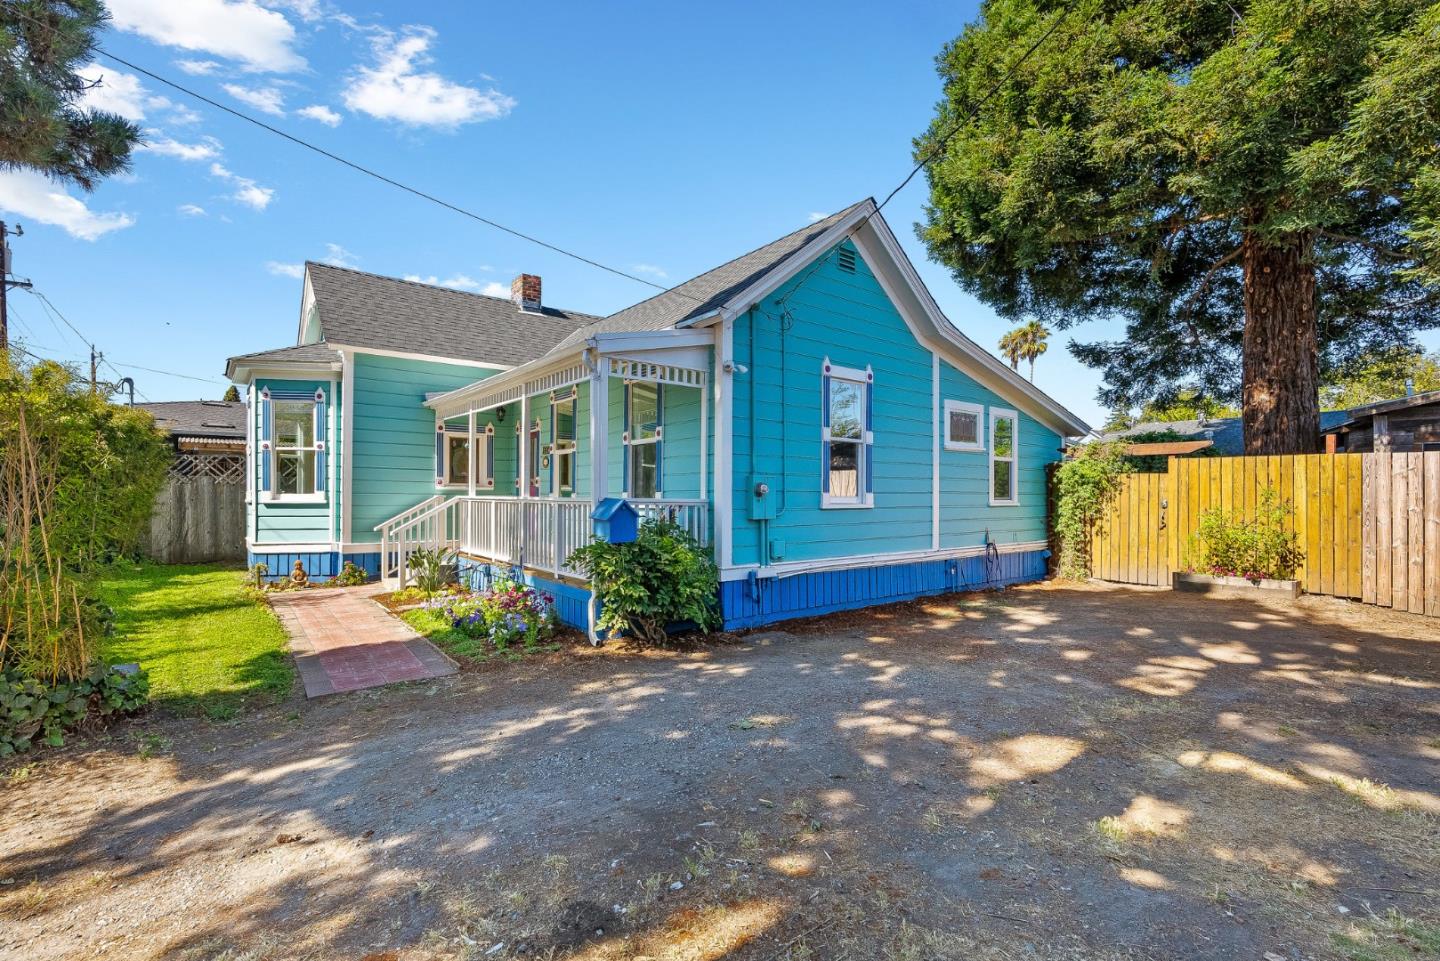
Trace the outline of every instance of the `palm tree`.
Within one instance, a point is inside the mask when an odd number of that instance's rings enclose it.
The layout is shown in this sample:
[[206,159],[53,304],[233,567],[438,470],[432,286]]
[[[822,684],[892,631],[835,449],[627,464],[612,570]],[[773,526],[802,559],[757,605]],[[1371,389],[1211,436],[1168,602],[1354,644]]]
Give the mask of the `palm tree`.
[[1021,360],[1029,361],[1030,368],[1030,379],[1033,384],[1035,360],[1047,351],[1050,331],[1038,320],[1033,320],[1003,335],[999,343],[1000,352],[1010,361],[1012,368],[1018,371],[1018,365]]
[[1020,335],[1021,328],[1017,328],[1003,335],[999,342],[999,349],[1003,356],[1008,359],[1013,369],[1018,371],[1018,364],[1024,355],[1025,351]]

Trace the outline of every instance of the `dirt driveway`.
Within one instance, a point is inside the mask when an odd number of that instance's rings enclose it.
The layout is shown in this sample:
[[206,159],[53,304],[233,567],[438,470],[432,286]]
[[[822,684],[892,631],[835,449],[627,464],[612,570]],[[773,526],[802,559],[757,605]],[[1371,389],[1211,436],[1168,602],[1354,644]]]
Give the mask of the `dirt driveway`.
[[0,772],[0,958],[368,958],[372,961],[461,957],[748,959],[929,958],[1415,958],[1440,954],[1440,646],[1434,621],[1315,599],[1295,609],[1092,586],[1040,585],[997,594],[957,596],[794,626],[690,654],[563,654],[404,687],[302,702],[226,725],[148,718],[116,731],[107,742]]

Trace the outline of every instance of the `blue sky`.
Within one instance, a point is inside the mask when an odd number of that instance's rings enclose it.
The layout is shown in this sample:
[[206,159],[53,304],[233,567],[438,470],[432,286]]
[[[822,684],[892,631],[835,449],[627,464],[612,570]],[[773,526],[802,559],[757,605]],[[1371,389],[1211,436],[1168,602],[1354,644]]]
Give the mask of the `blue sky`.
[[[881,198],[908,173],[911,137],[924,129],[939,91],[932,58],[976,13],[975,3],[921,0],[878,17],[873,4],[689,3],[352,4],[342,0],[110,0],[115,22],[102,44],[122,57],[483,215],[604,262],[673,284],[870,194]],[[0,174],[0,211],[27,229],[13,246],[15,273],[28,278],[153,400],[220,396],[226,356],[294,343],[299,297],[298,264],[309,257],[482,291],[523,271],[542,274],[547,303],[605,314],[649,295],[646,288],[536,247],[387,187],[101,58],[94,74],[106,79],[96,102],[138,119],[151,141],[128,176],[105,183],[92,195],[66,194],[30,175]],[[962,330],[990,349],[1008,326],[963,293],[913,238],[927,188],[922,176],[884,211],[946,313]],[[1039,384],[1094,425],[1104,418],[1094,399],[1098,376],[1069,357],[1064,331],[1037,365]],[[15,291],[11,327],[40,354],[78,360],[86,349],[31,296]],[[137,366],[183,373],[210,383],[142,371]]]

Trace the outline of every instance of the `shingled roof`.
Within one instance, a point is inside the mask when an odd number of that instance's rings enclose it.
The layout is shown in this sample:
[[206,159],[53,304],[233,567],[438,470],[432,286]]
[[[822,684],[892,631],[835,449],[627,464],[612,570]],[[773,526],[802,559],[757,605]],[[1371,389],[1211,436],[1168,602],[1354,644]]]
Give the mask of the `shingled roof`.
[[513,367],[542,355],[578,328],[599,319],[593,315],[547,307],[538,312],[523,311],[509,299],[493,297],[312,262],[306,264],[324,341],[354,347],[419,353]]
[[552,353],[572,348],[598,333],[606,333],[661,330],[715,310],[761,278],[867,201],[861,201],[823,219],[819,220],[652,297],[578,329],[558,344]]
[[159,427],[176,436],[227,438],[244,438],[246,423],[246,404],[241,402],[198,400],[194,401],[149,402],[134,405],[151,413]]

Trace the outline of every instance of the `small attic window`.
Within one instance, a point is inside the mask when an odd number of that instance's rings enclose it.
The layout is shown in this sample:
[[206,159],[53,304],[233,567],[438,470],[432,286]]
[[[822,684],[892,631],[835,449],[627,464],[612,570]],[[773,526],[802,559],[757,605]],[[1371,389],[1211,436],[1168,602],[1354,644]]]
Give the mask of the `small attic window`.
[[856,270],[856,256],[853,249],[845,247],[841,247],[837,252],[837,264],[840,270],[844,272],[853,274]]

